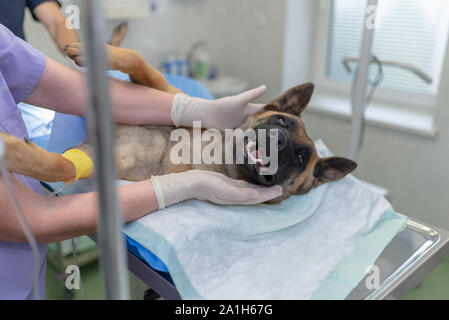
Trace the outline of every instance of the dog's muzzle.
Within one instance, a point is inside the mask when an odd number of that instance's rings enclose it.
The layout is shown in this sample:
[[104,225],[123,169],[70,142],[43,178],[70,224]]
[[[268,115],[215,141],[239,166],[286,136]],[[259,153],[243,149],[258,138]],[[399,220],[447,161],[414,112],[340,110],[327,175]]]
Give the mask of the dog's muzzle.
[[[280,154],[286,150],[288,143],[288,135],[282,128],[266,125],[261,127],[256,128],[257,133],[259,129],[264,129],[266,133],[265,138],[265,143],[261,143],[259,135],[258,133],[256,141],[245,141],[244,150],[244,163],[242,166],[252,177],[259,184],[267,186],[274,185],[279,179],[279,164]],[[274,152],[278,155],[275,157]],[[273,161],[279,162],[274,164]],[[276,139],[275,142],[271,140]],[[273,168],[275,168],[274,173]]]

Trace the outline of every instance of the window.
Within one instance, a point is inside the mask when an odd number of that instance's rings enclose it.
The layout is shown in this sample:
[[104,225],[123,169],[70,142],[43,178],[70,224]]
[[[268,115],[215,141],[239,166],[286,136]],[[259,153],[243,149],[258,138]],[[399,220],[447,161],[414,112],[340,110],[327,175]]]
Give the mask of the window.
[[[448,37],[449,25],[449,2],[445,0],[379,0],[377,12],[378,18],[378,24],[374,34],[372,54],[381,60],[396,61],[412,64],[420,69],[432,78],[433,82],[429,84],[409,71],[389,66],[383,66],[384,78],[375,96],[395,100],[401,99],[401,102],[410,102],[430,103],[437,94]],[[358,57],[359,53],[364,23],[366,0],[328,0],[321,3],[320,20],[321,30],[325,36],[319,41],[326,42],[317,49],[322,52],[318,56],[316,64],[316,80],[319,85],[348,92],[354,73],[348,73],[342,63],[344,57]],[[374,79],[377,72],[376,64],[372,64],[370,70],[370,79]],[[354,71],[357,66],[352,62],[351,66]],[[323,3],[327,5],[323,10]]]

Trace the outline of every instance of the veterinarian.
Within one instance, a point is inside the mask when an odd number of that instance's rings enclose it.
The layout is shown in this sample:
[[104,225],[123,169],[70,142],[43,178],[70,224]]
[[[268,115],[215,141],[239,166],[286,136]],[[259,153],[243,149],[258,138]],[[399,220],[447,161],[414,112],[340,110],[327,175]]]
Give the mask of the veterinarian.
[[[21,101],[60,112],[83,116],[87,113],[85,82],[85,76],[46,57],[0,24],[0,130],[23,139],[28,135],[17,105]],[[242,181],[236,181],[217,173],[204,171],[188,171],[180,173],[160,176],[156,179],[143,181],[120,187],[118,193],[124,220],[130,221],[156,210],[190,198],[201,198],[223,204],[245,204],[258,203],[280,196],[282,192],[279,186],[268,188],[254,186]],[[45,295],[45,282],[47,242],[58,241],[94,232],[96,224],[96,193],[90,193],[51,198],[43,197],[39,182],[24,176],[11,176],[16,193],[27,220],[39,244],[40,256],[40,272],[39,285],[41,297]],[[7,192],[3,179],[0,179],[0,299],[32,299],[33,258]],[[117,122],[132,124],[172,125],[173,94],[111,79],[113,116]],[[257,111],[261,106],[248,103],[264,94],[265,86],[235,96],[212,101],[190,98],[176,105],[176,118],[183,126],[191,124],[193,120],[201,120],[204,127],[235,128],[249,115]]]

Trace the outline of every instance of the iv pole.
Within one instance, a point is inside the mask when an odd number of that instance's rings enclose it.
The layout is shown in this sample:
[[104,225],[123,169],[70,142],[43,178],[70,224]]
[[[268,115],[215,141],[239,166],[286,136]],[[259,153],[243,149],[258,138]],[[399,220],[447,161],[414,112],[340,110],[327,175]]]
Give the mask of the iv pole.
[[102,38],[104,31],[104,21],[102,1],[96,0],[84,0],[82,13],[86,21],[85,35],[86,41],[86,51],[88,71],[88,127],[89,139],[95,148],[96,180],[98,192],[99,211],[97,225],[98,242],[100,247],[100,262],[103,270],[107,299],[121,300],[129,299],[129,284],[127,278],[124,239],[121,232],[122,220],[118,204],[116,190],[116,173],[114,165],[114,140],[113,123],[111,119],[109,86],[106,75],[106,57],[104,42]]
[[[368,82],[369,67],[371,62],[371,52],[375,25],[368,25],[368,17],[374,13],[369,9],[376,6],[377,8],[378,0],[368,0],[365,11],[365,16],[362,41],[357,72],[354,78],[352,105],[352,121],[351,136],[349,150],[349,159],[356,160],[361,138],[364,112],[366,102],[366,93]],[[375,15],[373,19],[377,19]]]

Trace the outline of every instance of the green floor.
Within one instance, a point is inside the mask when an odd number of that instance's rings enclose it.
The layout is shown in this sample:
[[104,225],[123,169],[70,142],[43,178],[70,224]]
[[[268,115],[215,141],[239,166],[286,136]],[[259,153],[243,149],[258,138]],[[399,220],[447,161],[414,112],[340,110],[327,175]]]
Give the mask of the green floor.
[[[46,299],[53,300],[59,300],[61,299],[66,300],[73,299],[77,300],[82,299],[81,290],[67,290],[65,286],[65,279],[63,274],[58,273],[54,267],[47,263],[46,295]],[[85,298],[89,300],[102,299],[105,297],[102,280],[100,276],[99,264],[95,262],[80,268],[82,285]]]
[[[416,288],[404,299],[449,299],[449,259],[448,259],[438,267]],[[81,268],[81,274],[83,289],[84,289],[85,299],[104,299],[104,292],[99,270],[98,263],[92,263]],[[80,290],[76,290],[72,298],[72,293],[65,289],[65,281],[62,275],[58,274],[52,266],[48,264],[47,273],[47,280],[46,299],[81,299],[81,295]]]
[[433,271],[430,275],[426,277],[424,281],[408,295],[405,299],[409,300],[418,299],[449,299],[449,259],[448,259],[435,269]]

